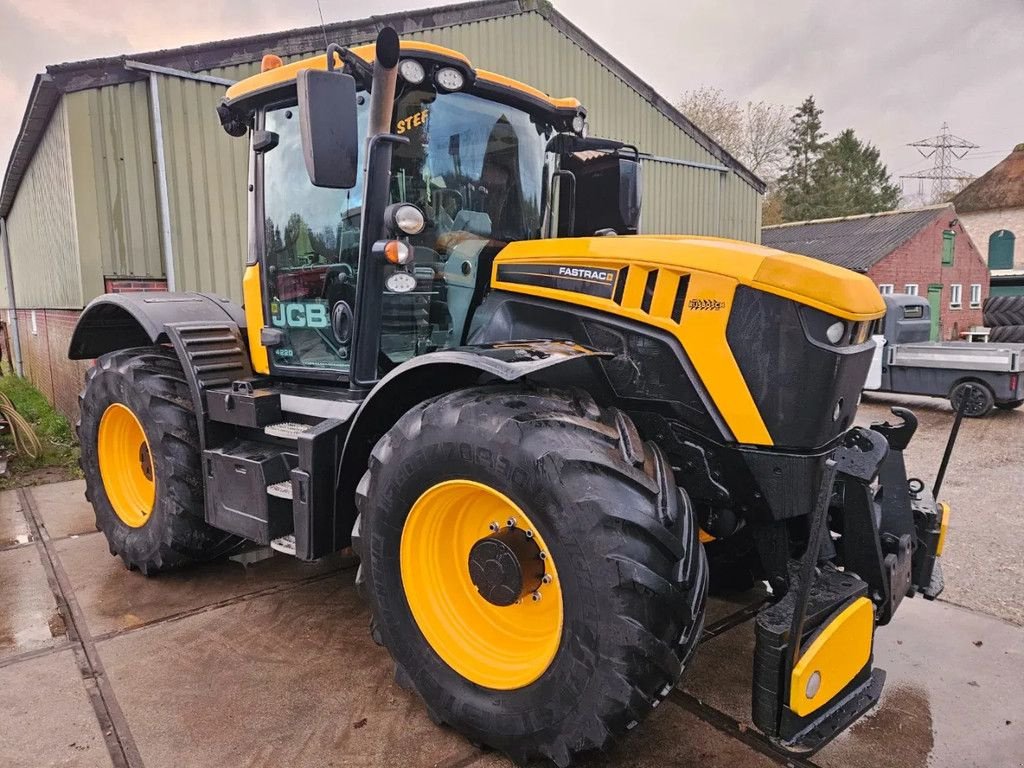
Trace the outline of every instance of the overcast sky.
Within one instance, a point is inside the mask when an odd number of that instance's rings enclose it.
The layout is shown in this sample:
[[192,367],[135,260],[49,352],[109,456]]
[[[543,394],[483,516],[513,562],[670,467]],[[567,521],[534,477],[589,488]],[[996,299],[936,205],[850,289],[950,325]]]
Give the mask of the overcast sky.
[[[775,0],[769,3],[749,0],[554,0],[555,7],[672,102],[685,90],[703,85],[719,87],[733,98],[795,105],[812,92],[824,112],[824,128],[832,135],[848,127],[877,145],[893,176],[931,167],[906,143],[937,134],[945,121],[952,132],[981,145],[958,165],[980,175],[1024,139],[1024,0]],[[318,24],[316,0],[173,0],[103,0],[0,0],[0,165],[5,168],[35,74],[51,63],[149,50]],[[320,0],[327,22],[441,4],[414,0]],[[908,184],[907,193],[917,192],[917,184]]]

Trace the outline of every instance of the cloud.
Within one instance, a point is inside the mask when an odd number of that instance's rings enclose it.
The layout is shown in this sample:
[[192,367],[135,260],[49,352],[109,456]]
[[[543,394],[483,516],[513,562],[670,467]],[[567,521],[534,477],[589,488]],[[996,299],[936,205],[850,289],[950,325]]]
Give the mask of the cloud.
[[[974,0],[968,5],[952,0],[875,0],[823,4],[818,0],[779,0],[768,4],[751,0],[637,0],[625,10],[620,0],[555,0],[556,8],[670,100],[701,84],[719,87],[738,100],[764,100],[794,106],[812,92],[825,112],[824,125],[832,135],[849,126],[879,147],[891,170],[900,171],[929,165],[906,143],[936,134],[945,120],[954,132],[983,146],[959,164],[979,174],[1024,138],[1024,69],[1019,62],[1019,42],[1024,32],[1024,5],[1016,0]],[[0,114],[0,163],[5,163],[35,74],[51,63],[163,48],[318,24],[316,0],[280,4],[253,0],[126,0],[99,3],[86,0],[0,0]],[[320,0],[327,22],[431,6],[416,0],[367,0],[357,6],[343,0]]]

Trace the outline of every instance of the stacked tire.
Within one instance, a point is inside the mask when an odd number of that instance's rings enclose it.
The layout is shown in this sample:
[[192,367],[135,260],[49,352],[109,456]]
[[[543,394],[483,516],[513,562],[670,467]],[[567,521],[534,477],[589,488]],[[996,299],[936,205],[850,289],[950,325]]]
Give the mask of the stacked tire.
[[984,325],[991,329],[989,338],[990,342],[1013,343],[1024,343],[1024,295],[1020,296],[992,296],[987,299],[984,306]]

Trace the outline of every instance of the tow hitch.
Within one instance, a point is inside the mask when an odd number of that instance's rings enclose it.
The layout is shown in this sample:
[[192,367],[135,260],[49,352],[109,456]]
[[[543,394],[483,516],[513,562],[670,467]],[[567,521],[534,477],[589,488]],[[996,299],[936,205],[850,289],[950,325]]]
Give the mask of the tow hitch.
[[[757,615],[752,710],[754,724],[783,748],[798,753],[814,753],[878,702],[886,672],[872,667],[874,627],[888,624],[903,599],[919,593],[932,600],[942,591],[942,573],[937,559],[942,550],[949,511],[948,504],[938,503],[920,480],[907,478],[902,454],[917,428],[917,419],[906,408],[891,409],[901,422],[851,428],[823,464],[818,496],[808,526],[807,546],[801,558],[789,564],[789,588],[783,598]],[[944,467],[956,438],[961,412],[949,439]]]

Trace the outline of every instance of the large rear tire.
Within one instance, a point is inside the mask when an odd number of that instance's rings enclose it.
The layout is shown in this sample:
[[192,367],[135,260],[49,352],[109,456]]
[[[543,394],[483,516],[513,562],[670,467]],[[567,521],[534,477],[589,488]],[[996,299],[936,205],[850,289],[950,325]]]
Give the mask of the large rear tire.
[[566,767],[576,752],[606,748],[642,720],[675,686],[695,647],[703,624],[707,567],[693,513],[659,447],[642,441],[629,417],[614,409],[601,410],[587,394],[508,387],[466,389],[428,401],[407,412],[376,446],[356,495],[360,515],[353,538],[362,558],[359,580],[372,608],[376,632],[396,661],[396,678],[421,694],[434,721],[449,724],[473,741],[502,751],[518,762],[542,757]]
[[219,556],[237,547],[243,541],[204,523],[204,498],[198,428],[189,388],[175,353],[157,346],[117,351],[100,357],[87,374],[85,388],[80,397],[80,418],[77,429],[81,450],[80,462],[86,481],[86,496],[94,507],[97,528],[105,534],[111,554],[120,556],[127,566],[148,575]]

